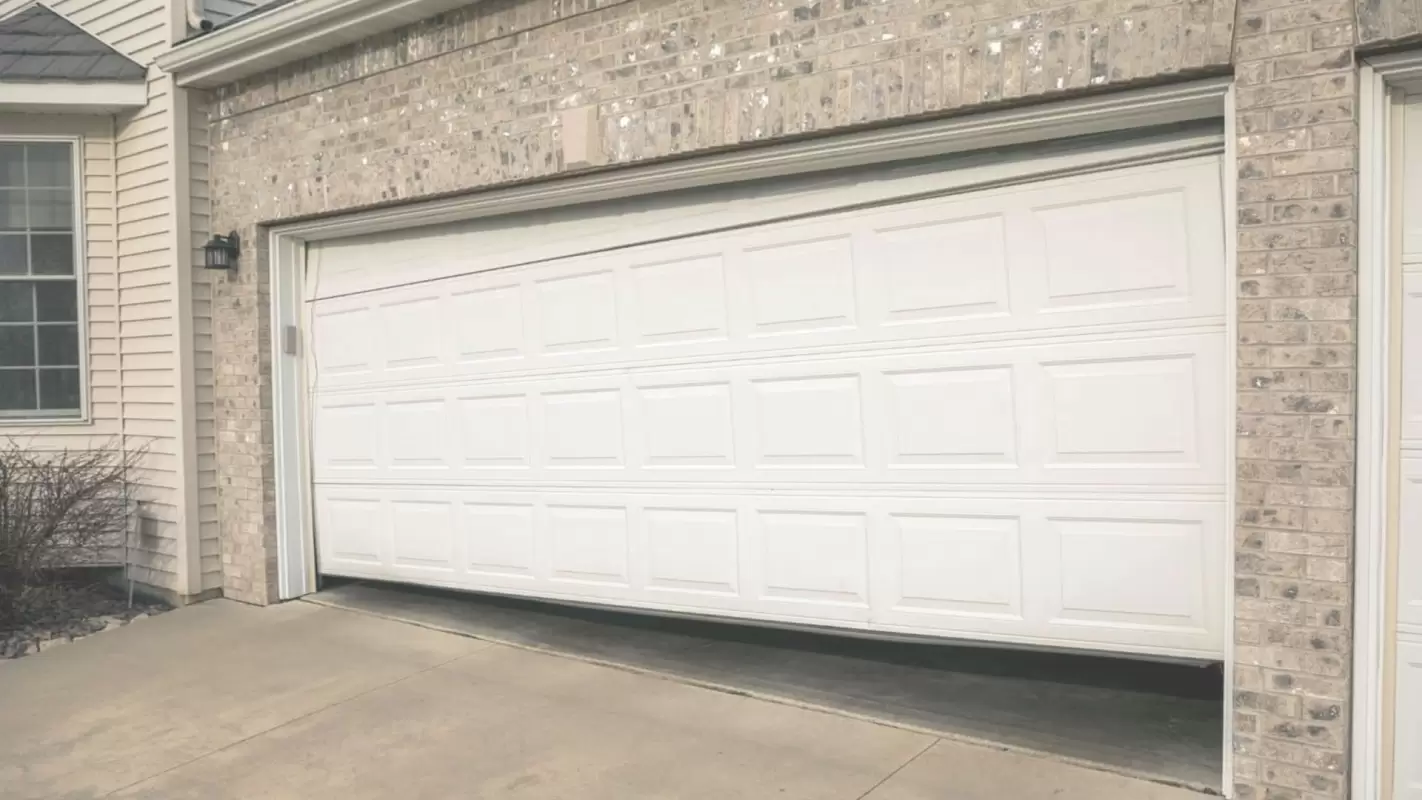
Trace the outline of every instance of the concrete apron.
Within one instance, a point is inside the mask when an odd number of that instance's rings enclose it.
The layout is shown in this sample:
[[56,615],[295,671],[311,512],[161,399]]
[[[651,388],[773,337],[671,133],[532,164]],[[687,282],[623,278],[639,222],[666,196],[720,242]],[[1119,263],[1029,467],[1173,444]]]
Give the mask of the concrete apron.
[[988,749],[877,723],[695,686],[642,673],[496,644],[370,615],[300,602],[259,608],[214,600],[0,666],[0,793],[7,798],[331,798],[640,798],[805,798],[809,800],[995,800],[1002,798],[1189,800],[1193,792],[1017,753]]
[[306,600],[486,640],[664,676],[674,680],[858,718],[961,741],[1036,755],[1159,782],[1217,793],[1222,770],[1222,682],[1218,674],[1198,666],[1162,664],[1114,658],[943,645],[907,644],[559,605],[494,596],[362,581],[334,583]]

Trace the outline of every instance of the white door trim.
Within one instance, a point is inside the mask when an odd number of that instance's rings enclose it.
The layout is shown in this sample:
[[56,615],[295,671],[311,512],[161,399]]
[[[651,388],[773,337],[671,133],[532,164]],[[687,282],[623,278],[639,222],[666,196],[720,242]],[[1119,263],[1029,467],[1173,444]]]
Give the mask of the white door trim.
[[1366,60],[1360,71],[1360,138],[1359,183],[1357,473],[1356,482],[1353,695],[1352,728],[1352,797],[1356,800],[1383,800],[1384,770],[1390,768],[1383,761],[1387,581],[1386,570],[1388,508],[1393,499],[1389,494],[1390,422],[1390,385],[1394,354],[1391,347],[1393,278],[1392,171],[1394,90],[1422,82],[1422,52],[1408,52]]
[[[1225,512],[1230,532],[1235,515],[1237,490],[1236,468],[1238,389],[1238,320],[1236,296],[1238,291],[1238,248],[1237,223],[1238,181],[1236,119],[1236,88],[1231,84],[1224,99],[1224,134],[1225,145],[1222,180],[1225,247],[1226,337],[1225,358],[1226,384],[1228,395],[1226,409],[1228,423],[1223,432],[1225,462],[1229,471],[1225,483]],[[1225,596],[1223,606],[1226,633],[1222,671],[1224,706],[1222,721],[1222,792],[1227,799],[1234,796],[1233,759],[1234,755],[1235,605],[1235,548],[1232,538],[1224,549]]]
[[1358,367],[1354,619],[1352,796],[1358,800],[1380,800],[1382,780],[1382,711],[1385,581],[1384,577],[1386,506],[1388,344],[1388,193],[1387,166],[1389,97],[1383,76],[1366,64],[1360,70],[1360,155],[1359,166]]

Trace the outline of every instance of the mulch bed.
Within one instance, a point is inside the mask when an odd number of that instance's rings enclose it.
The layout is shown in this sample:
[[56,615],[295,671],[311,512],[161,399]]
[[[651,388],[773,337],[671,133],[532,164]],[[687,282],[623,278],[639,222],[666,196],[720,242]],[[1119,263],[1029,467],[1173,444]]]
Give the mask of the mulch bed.
[[51,648],[91,634],[113,629],[170,609],[166,604],[136,597],[130,608],[126,592],[102,581],[67,580],[33,590],[26,600],[19,624],[5,625],[0,622],[0,659],[12,659]]

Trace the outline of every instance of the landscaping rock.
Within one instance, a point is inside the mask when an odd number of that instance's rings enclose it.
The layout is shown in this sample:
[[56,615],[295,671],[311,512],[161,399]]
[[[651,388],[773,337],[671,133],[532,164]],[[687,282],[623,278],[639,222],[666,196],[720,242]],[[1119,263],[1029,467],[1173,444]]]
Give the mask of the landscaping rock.
[[165,604],[136,600],[130,608],[125,594],[106,584],[79,585],[71,584],[59,584],[34,590],[27,598],[20,623],[0,630],[0,659],[15,659],[32,653],[45,651],[91,634],[115,629],[138,619],[144,619],[169,609]]

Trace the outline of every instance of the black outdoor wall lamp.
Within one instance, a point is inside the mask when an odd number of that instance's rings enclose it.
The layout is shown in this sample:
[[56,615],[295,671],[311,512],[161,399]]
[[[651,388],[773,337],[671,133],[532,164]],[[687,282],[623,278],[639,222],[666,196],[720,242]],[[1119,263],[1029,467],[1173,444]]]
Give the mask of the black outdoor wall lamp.
[[205,268],[230,270],[236,267],[240,251],[238,235],[234,231],[226,236],[215,235],[203,246]]

